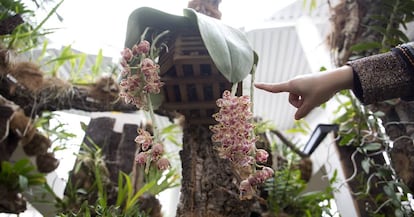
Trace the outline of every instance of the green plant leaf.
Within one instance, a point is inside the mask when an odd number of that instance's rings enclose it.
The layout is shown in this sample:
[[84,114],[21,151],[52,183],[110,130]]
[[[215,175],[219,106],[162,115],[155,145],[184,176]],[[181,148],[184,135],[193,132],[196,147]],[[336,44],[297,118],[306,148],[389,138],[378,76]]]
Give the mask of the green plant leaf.
[[378,49],[382,47],[381,43],[377,42],[362,42],[364,43],[359,43],[352,46],[351,46],[350,50],[355,52],[359,52],[368,50],[373,49]]
[[361,162],[361,166],[365,172],[365,173],[369,174],[370,166],[370,160],[371,159],[367,158],[365,159]]
[[161,32],[165,30],[172,29],[175,31],[179,31],[180,29],[192,27],[192,25],[186,17],[169,14],[149,7],[140,7],[131,13],[128,19],[126,36],[125,43],[125,47],[132,48],[132,46],[141,40],[141,37],[147,27],[159,30]]
[[127,198],[125,209],[128,209],[129,208],[129,204],[130,204],[133,197],[133,189],[131,181],[128,175],[126,174],[124,174],[125,180],[125,185],[127,196],[126,200]]
[[188,9],[184,9],[184,15],[190,18],[192,21],[197,23],[201,36],[212,59],[218,69],[230,82],[235,83],[242,81],[250,72],[253,66],[254,60],[254,53],[245,35],[240,31],[224,24],[220,20],[210,17],[187,8]]
[[45,18],[34,28],[33,32],[38,32],[40,29],[52,15],[56,14],[56,12],[59,7],[63,2],[65,0],[61,0],[47,15],[46,18]]
[[28,185],[40,185],[46,183],[46,179],[44,174],[40,173],[34,173],[36,174],[32,174],[28,176],[27,175],[28,181]]
[[101,171],[100,171],[98,166],[95,166],[94,174],[95,176],[95,183],[97,187],[98,191],[98,199],[99,205],[100,205],[105,208],[107,207],[107,197],[106,192],[104,188],[104,184],[102,180]]
[[24,175],[19,175],[19,181],[18,179],[20,189],[25,190],[23,189],[27,189],[28,185],[28,181],[27,177],[23,176]]
[[[129,180],[130,178],[128,175],[121,171],[120,172],[118,176],[118,192],[117,197],[116,206],[121,206],[126,199],[127,199],[128,191],[128,185],[126,184],[124,184],[123,178],[125,178],[125,180]],[[128,181],[125,181],[125,183],[128,183]]]
[[369,143],[365,145],[361,148],[364,150],[367,151],[377,151],[381,149],[382,145],[379,143]]
[[10,162],[6,161],[3,161],[1,165],[1,174],[8,174],[12,173],[13,169],[13,168]]
[[103,54],[102,49],[100,49],[97,56],[96,57],[95,63],[94,64],[91,69],[92,74],[95,78],[96,77],[100,74],[102,62],[103,60]]
[[26,159],[22,159],[16,162],[13,167],[14,171],[21,174],[25,174],[33,170],[34,168],[34,167],[30,165],[30,163],[29,159],[25,158]]
[[341,134],[341,139],[339,143],[340,146],[344,146],[351,145],[354,141],[355,137],[354,134]]
[[[133,197],[128,197],[128,200],[125,207],[125,210],[127,210],[131,208],[135,208],[135,206],[134,206],[137,202],[139,197],[142,195],[150,189],[155,185],[156,185],[157,180],[152,180],[144,185],[138,192],[133,195]],[[131,194],[132,192],[132,186],[131,188]]]

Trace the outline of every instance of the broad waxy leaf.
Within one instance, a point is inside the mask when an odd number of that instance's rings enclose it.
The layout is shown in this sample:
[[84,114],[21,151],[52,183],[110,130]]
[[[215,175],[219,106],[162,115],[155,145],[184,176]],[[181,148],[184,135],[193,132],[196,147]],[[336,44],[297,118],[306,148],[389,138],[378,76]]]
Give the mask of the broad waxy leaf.
[[234,83],[241,81],[251,72],[254,62],[254,53],[245,36],[241,31],[226,25],[219,20],[198,13],[191,9],[184,9],[184,16],[179,16],[166,13],[152,8],[142,7],[132,12],[128,20],[127,31],[126,35],[125,46],[130,48],[135,44],[140,41],[142,35],[147,27],[160,31],[169,30],[178,32],[183,29],[195,28],[199,30],[203,41],[212,59],[216,66],[226,79]]
[[184,9],[184,15],[197,22],[201,36],[212,59],[216,66],[223,75],[225,77],[232,83],[236,83],[244,79],[251,71],[254,60],[254,54],[247,40],[242,32],[229,26],[223,24],[221,21],[196,12],[191,9]]
[[125,47],[132,48],[133,45],[140,41],[142,35],[147,27],[156,29],[160,32],[167,30],[179,31],[180,29],[191,28],[193,25],[188,18],[181,16],[174,15],[163,12],[152,8],[146,7],[142,7],[133,11],[130,15],[128,19],[126,37],[125,43]]

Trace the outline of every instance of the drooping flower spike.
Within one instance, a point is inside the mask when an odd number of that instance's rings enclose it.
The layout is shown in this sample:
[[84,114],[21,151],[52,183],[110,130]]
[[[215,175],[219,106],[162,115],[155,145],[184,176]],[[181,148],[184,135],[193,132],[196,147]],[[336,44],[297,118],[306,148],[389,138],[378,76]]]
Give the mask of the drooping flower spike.
[[251,199],[255,193],[255,186],[265,181],[273,176],[273,170],[268,167],[264,167],[260,170],[256,169],[257,162],[261,163],[266,162],[269,155],[264,149],[256,149],[255,144],[257,140],[253,132],[254,128],[252,121],[253,117],[253,113],[250,111],[251,105],[250,96],[233,96],[230,91],[226,90],[222,93],[222,97],[216,101],[219,111],[212,116],[218,123],[209,127],[213,134],[211,139],[214,143],[218,143],[221,145],[217,148],[220,157],[230,160],[237,170],[239,170],[239,174],[248,174],[243,176],[239,187],[240,195],[240,199]]
[[[143,40],[131,48],[133,49],[125,48],[121,53],[122,58],[120,62],[122,79],[120,83],[121,90],[119,95],[123,98],[127,104],[133,104],[138,108],[149,112],[154,124],[153,112],[149,94],[156,94],[160,93],[160,89],[163,85],[159,75],[159,65],[155,62],[156,57],[151,55],[151,45],[147,40]],[[162,157],[164,153],[164,148],[162,143],[157,136],[156,127],[153,125],[153,132],[155,132],[155,136],[153,136],[146,130],[139,128],[137,131],[138,134],[135,140],[139,147],[134,160],[141,165],[146,165],[146,172],[148,172],[149,165],[153,162],[158,169],[164,170],[170,167],[168,159]]]

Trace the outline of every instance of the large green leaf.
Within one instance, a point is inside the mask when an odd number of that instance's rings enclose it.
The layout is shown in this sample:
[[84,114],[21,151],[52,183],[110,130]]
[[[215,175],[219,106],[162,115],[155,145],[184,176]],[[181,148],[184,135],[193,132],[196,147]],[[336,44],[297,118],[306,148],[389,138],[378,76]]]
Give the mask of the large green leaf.
[[191,9],[184,9],[184,16],[179,16],[166,13],[152,8],[142,7],[132,12],[128,20],[126,39],[125,46],[130,48],[139,41],[142,35],[147,27],[160,31],[169,30],[178,32],[182,29],[191,28],[197,28],[200,32],[203,41],[213,61],[218,69],[228,81],[235,83],[241,81],[251,72],[254,61],[254,53],[243,32],[237,29],[231,27],[214,18],[198,13]]
[[156,29],[160,32],[167,30],[180,31],[180,29],[191,27],[193,26],[188,18],[181,16],[174,15],[170,14],[148,7],[142,7],[133,11],[130,15],[128,19],[125,46],[130,48],[139,41],[146,28],[148,27]]
[[254,59],[254,53],[246,37],[241,31],[224,24],[220,20],[198,13],[191,9],[184,9],[184,15],[197,22],[200,33],[204,43],[214,63],[221,73],[231,82],[235,83],[244,79],[252,70]]

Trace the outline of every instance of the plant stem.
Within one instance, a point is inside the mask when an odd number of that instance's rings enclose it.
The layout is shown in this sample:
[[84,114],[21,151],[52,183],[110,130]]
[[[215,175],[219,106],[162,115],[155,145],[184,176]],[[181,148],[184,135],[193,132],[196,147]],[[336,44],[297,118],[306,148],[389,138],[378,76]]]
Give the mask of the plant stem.
[[236,94],[238,87],[238,83],[234,83],[232,86],[231,93],[232,96],[236,96]]
[[[151,98],[149,93],[147,93],[146,96],[148,104],[148,108],[150,116],[150,117],[152,124],[152,129],[154,137],[154,142],[160,142],[161,140],[160,136],[159,135],[158,128],[156,123],[155,114],[153,108],[153,106],[151,102]],[[150,165],[151,163],[151,158],[148,158],[145,169],[145,174],[148,174]]]
[[389,22],[387,24],[386,31],[383,38],[381,43],[382,47],[382,49],[388,49],[389,47],[390,46],[386,46],[386,42],[388,38],[389,35],[391,35],[391,31],[395,28],[392,26],[396,23],[394,22],[395,16],[395,14],[398,13],[398,9],[400,5],[400,0],[396,0],[389,18]]
[[153,132],[154,136],[154,140],[157,142],[160,142],[161,140],[159,135],[158,128],[156,122],[155,114],[153,108],[153,104],[152,106],[150,94],[146,94],[147,99],[148,103],[149,112],[152,123]]
[[256,68],[256,64],[254,64],[251,72],[251,77],[250,92],[251,108],[250,108],[252,113],[254,114],[254,103],[253,105],[254,99],[254,86],[255,78]]
[[157,43],[160,38],[161,38],[170,32],[169,30],[166,30],[156,36],[156,38],[152,41],[151,46],[150,53],[150,57],[153,59],[155,59],[155,56],[159,55],[157,54],[159,53],[155,54],[154,51],[157,51],[156,46]]

